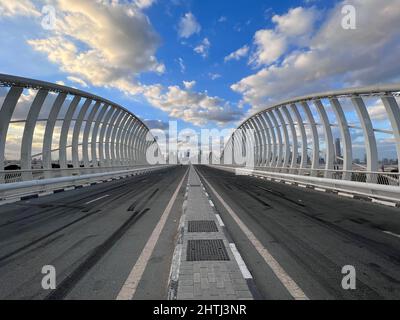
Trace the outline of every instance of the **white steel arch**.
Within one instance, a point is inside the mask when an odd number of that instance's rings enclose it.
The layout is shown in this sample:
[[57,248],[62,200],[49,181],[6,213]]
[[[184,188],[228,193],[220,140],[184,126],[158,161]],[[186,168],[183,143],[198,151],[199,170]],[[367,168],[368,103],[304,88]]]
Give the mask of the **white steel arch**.
[[[148,127],[133,114],[121,106],[108,100],[77,89],[46,82],[8,75],[0,74],[0,86],[8,88],[7,93],[0,107],[0,182],[12,182],[89,173],[115,171],[123,169],[129,169],[133,166],[146,164],[146,151],[148,147],[157,142],[149,132]],[[29,107],[27,118],[23,121],[24,127],[20,145],[21,157],[19,161],[20,169],[13,172],[14,181],[8,181],[9,172],[4,170],[5,164],[5,150],[8,131],[13,114],[24,89],[30,89],[35,91],[35,95]],[[39,121],[46,121],[43,140],[40,150],[40,154],[32,155],[32,148],[34,139],[35,129]],[[41,168],[32,169],[32,161],[33,157],[39,158],[42,162]],[[47,119],[38,119],[45,106],[48,113]],[[56,122],[61,122],[58,140],[55,134]],[[68,161],[66,152],[71,149],[72,161]],[[72,143],[67,146],[70,136]],[[58,159],[54,155],[58,150]],[[55,101],[48,100],[50,96]],[[58,146],[54,147],[56,141]]]
[[[255,166],[265,171],[295,174],[322,178],[348,180],[371,183],[399,185],[398,162],[400,158],[400,109],[396,99],[400,94],[400,84],[373,86],[340,90],[314,94],[286,100],[266,108],[243,121],[231,136],[223,151],[223,155],[232,150],[235,156],[241,147],[237,145],[240,129],[253,129],[255,133],[253,138],[247,138],[255,140]],[[377,132],[393,135],[397,158],[397,167],[390,173],[380,171],[378,157]],[[386,130],[374,128],[371,118],[365,103],[365,98],[374,98],[382,101],[390,127]],[[365,147],[366,161],[365,167],[353,163],[353,147],[354,143],[350,132],[350,128],[361,130]],[[358,119],[360,126],[351,125],[355,118],[350,119],[349,113],[343,108],[342,99],[345,103],[346,108],[353,107]],[[343,151],[340,155],[336,154],[333,128],[337,128],[340,135],[339,141]],[[338,123],[331,123],[328,112],[333,112]],[[325,156],[321,158],[320,154],[322,149],[321,143],[325,151]],[[325,106],[323,100],[330,104],[332,111]],[[304,111],[305,119],[302,118],[299,108]],[[315,111],[310,108],[310,104],[315,105]],[[311,150],[311,158],[308,157],[308,150]],[[315,121],[317,115],[320,123]],[[323,159],[325,165],[320,165]]]

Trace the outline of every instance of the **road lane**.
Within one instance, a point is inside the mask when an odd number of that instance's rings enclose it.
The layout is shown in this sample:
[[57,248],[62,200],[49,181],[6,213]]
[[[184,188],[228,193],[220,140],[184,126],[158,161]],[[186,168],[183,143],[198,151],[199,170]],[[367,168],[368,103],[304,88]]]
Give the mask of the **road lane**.
[[[229,205],[287,272],[305,292],[310,299],[400,299],[400,239],[384,232],[389,231],[399,235],[400,227],[400,210],[358,200],[344,199],[333,195],[245,176],[237,176],[227,172],[204,166],[196,167]],[[257,287],[265,299],[288,299],[268,267],[229,214],[212,192],[208,190],[226,226],[254,276]],[[343,290],[341,286],[342,277],[341,270],[344,265],[354,265],[357,272],[357,290]]]
[[[133,177],[32,200],[0,206],[0,299],[114,299],[145,244],[177,186],[178,180],[182,178],[185,170],[182,166],[141,176]],[[40,272],[43,264],[56,266],[57,274],[57,289],[50,292],[43,290],[40,284],[43,276]],[[168,259],[164,259],[162,268],[169,269]]]

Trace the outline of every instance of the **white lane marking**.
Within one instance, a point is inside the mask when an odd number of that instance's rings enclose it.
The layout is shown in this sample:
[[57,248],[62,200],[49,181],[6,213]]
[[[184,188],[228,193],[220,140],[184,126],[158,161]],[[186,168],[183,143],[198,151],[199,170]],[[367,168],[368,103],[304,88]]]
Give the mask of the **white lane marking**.
[[151,256],[165,224],[174,204],[178,194],[186,177],[188,169],[180,182],[168,204],[163,213],[158,223],[152,233],[141,253],[138,259],[121,289],[116,299],[119,300],[131,300],[133,297],[144,272],[148,262]]
[[209,200],[210,205],[213,207],[214,207],[214,202],[213,204],[212,200]]
[[85,203],[85,205],[95,202],[102,199],[111,196],[109,195],[105,195],[101,197],[100,197]]
[[278,262],[262,244],[256,237],[253,233],[242,221],[233,210],[222,198],[202,174],[198,172],[198,173],[203,179],[217,198],[225,208],[239,226],[243,232],[247,237],[272,270],[277,277],[285,287],[294,299],[299,300],[307,300],[309,299],[303,291],[297,284],[286,272],[281,266]]
[[383,233],[387,234],[400,238],[400,235],[389,231],[383,231]]
[[342,192],[338,192],[338,195],[341,196],[350,198],[354,198],[354,195],[352,194]]
[[217,217],[218,222],[221,227],[225,227],[224,223],[223,223],[222,219],[219,214],[216,214],[216,219]]
[[244,278],[245,279],[251,279],[253,278],[244,261],[236,247],[234,243],[229,243],[230,248],[234,256],[237,263]]
[[388,201],[381,200],[372,198],[372,202],[375,203],[376,203],[392,207],[396,207],[396,203]]

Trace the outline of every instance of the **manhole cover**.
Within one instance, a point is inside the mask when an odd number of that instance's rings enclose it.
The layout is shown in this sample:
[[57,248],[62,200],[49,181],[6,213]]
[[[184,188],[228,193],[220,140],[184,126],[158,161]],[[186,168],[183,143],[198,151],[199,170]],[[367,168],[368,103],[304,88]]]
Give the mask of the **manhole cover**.
[[187,253],[187,261],[217,261],[230,260],[224,244],[222,240],[219,239],[215,240],[188,240]]
[[211,220],[202,220],[200,221],[189,221],[188,224],[188,232],[218,232],[218,229],[215,223],[215,221]]

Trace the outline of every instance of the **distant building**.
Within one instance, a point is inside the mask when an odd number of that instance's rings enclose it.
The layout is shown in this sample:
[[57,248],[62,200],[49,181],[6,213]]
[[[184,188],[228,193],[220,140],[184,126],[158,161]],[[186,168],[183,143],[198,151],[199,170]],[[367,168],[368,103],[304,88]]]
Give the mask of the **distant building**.
[[341,159],[339,158],[342,158],[341,149],[341,143],[339,138],[336,138],[335,143],[335,149],[336,161],[337,163],[341,163]]

